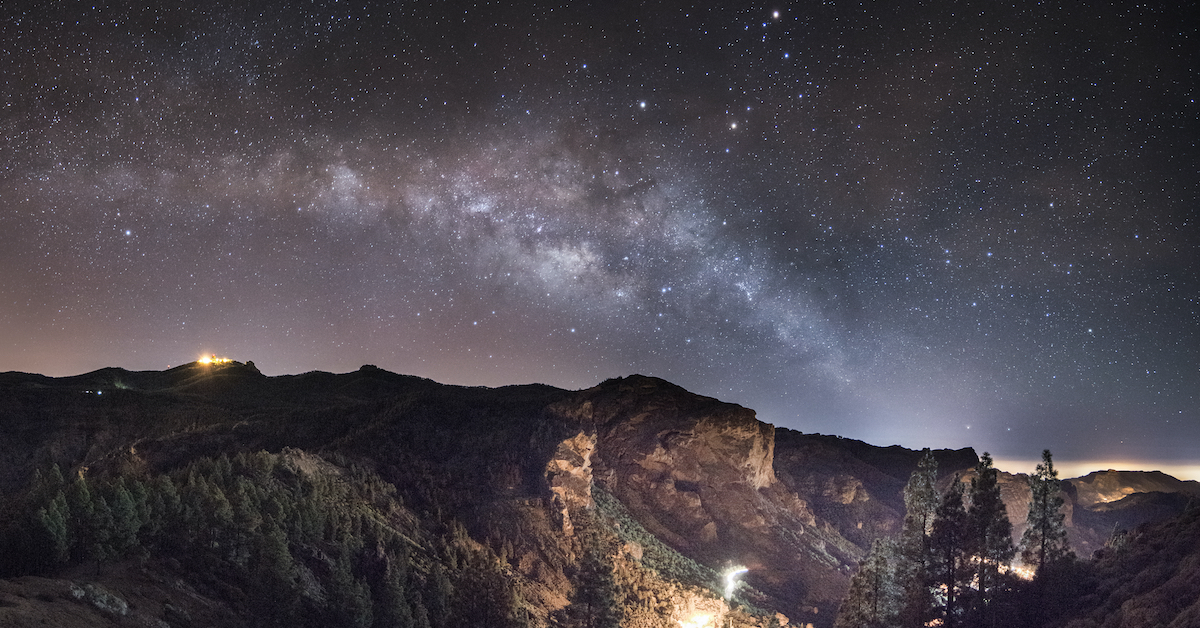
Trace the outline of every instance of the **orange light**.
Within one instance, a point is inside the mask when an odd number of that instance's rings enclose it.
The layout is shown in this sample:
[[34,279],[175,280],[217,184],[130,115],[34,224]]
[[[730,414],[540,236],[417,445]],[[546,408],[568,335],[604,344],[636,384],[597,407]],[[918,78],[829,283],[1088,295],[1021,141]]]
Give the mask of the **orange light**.
[[696,614],[686,620],[681,620],[679,621],[681,628],[707,628],[713,625],[714,616],[711,614]]

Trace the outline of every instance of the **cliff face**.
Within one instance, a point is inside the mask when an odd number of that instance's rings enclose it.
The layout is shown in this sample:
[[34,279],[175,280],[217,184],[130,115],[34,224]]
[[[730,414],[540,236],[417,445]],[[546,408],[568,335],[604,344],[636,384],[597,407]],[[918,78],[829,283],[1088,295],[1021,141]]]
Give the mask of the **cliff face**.
[[564,535],[570,536],[574,534],[574,524],[569,513],[582,509],[587,510],[594,507],[592,496],[592,475],[591,460],[596,444],[596,437],[580,432],[574,436],[561,442],[556,449],[553,457],[546,466],[546,478],[548,487],[552,495],[551,505]]
[[646,529],[675,549],[712,567],[747,566],[746,581],[781,604],[786,615],[802,622],[827,623],[847,585],[849,573],[861,551],[814,515],[805,502],[776,478],[774,470],[775,428],[756,419],[752,410],[695,395],[659,379],[637,376],[611,381],[569,397],[553,409],[595,432],[594,478],[622,503]]
[[[902,525],[904,514],[903,489],[923,453],[896,446],[879,447],[851,439],[817,434],[808,434],[782,429],[776,431],[775,470],[782,483],[809,505],[814,514],[860,548],[867,549],[875,538],[896,534]],[[968,448],[957,450],[934,450],[933,454],[938,463],[938,475],[945,483],[955,474],[971,469],[979,461],[974,451]]]

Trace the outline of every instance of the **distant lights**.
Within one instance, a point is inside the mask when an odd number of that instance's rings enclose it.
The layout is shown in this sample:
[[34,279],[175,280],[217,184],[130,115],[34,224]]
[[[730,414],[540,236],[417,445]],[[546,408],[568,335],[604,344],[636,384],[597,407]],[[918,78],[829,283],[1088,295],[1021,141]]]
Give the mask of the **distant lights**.
[[233,360],[229,358],[219,357],[214,354],[209,355],[204,355],[199,358],[198,362],[205,365],[214,364],[225,364],[233,362]]

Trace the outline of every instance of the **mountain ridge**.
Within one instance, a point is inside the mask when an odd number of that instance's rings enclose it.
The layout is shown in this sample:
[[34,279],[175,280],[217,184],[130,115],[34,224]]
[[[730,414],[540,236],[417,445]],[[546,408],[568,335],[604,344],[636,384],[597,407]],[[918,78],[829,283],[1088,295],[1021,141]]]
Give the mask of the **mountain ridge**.
[[[369,366],[342,375],[322,372],[267,377],[250,363],[188,364],[159,372],[108,368],[62,379],[11,372],[0,374],[0,428],[12,436],[0,445],[0,494],[13,503],[36,471],[52,463],[96,477],[149,477],[182,469],[198,460],[236,454],[302,452],[350,459],[396,489],[411,516],[460,522],[471,540],[501,546],[524,598],[536,601],[535,625],[567,611],[583,540],[596,525],[609,526],[606,539],[625,544],[609,555],[629,597],[653,609],[639,625],[651,626],[664,616],[678,623],[682,607],[707,608],[730,617],[744,607],[723,601],[713,574],[736,565],[748,568],[745,603],[767,614],[740,619],[748,626],[776,611],[802,625],[829,626],[854,568],[874,539],[896,533],[904,513],[901,490],[922,452],[779,428],[759,421],[751,409],[695,394],[665,380],[639,375],[611,379],[575,392],[535,383],[497,388],[450,386]],[[1152,512],[1158,519],[1184,507],[1178,501],[1143,497],[1090,514],[1082,548],[1089,554],[1111,530],[1097,531],[1111,522],[1141,522],[1129,512]],[[934,451],[943,485],[979,460],[972,448]],[[1006,501],[1015,524],[1024,522],[1020,505],[1023,476],[1009,476]],[[653,567],[647,564],[646,544],[662,543]],[[679,594],[668,601],[647,592],[666,586]],[[663,573],[682,574],[693,582],[664,580]],[[1155,476],[1155,488],[1175,486]],[[1073,497],[1069,508],[1084,508]]]

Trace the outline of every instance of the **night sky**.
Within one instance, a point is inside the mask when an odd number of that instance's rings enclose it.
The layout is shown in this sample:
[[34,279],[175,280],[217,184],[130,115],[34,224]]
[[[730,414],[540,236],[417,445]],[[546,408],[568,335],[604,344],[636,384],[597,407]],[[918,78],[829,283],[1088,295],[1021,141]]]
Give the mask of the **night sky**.
[[1195,4],[1167,3],[1096,7],[1093,3],[811,2],[704,7],[630,2],[546,4],[423,2],[370,5],[345,1],[145,7],[99,2],[24,12],[6,1],[0,16],[0,369],[68,376],[107,366],[159,370],[211,353],[254,363],[266,374],[356,370],[362,363],[449,383],[493,386],[537,382],[578,389],[633,372],[662,377],[694,391],[751,407],[775,425],[911,447],[974,447],[1003,459],[1035,459],[1049,447],[1059,460],[1111,460],[1162,467],[1200,460],[1200,118]]

